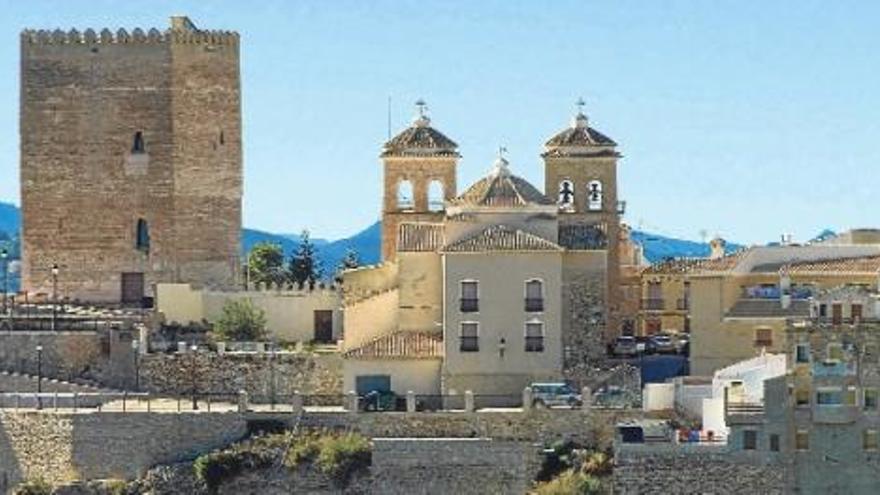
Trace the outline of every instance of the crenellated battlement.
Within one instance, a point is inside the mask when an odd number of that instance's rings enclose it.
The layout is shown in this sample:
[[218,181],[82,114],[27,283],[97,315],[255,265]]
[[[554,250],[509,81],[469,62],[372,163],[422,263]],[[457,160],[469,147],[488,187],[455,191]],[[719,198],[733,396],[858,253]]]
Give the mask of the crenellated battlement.
[[158,44],[163,43],[184,44],[233,45],[239,43],[239,34],[233,31],[211,30],[196,30],[192,31],[172,29],[161,32],[155,28],[145,31],[140,28],[136,28],[130,32],[123,28],[118,29],[115,33],[106,28],[98,32],[92,29],[87,29],[81,32],[76,29],[65,31],[58,29],[53,31],[47,30],[36,30],[28,29],[21,32],[22,43],[37,45],[70,45],[83,44],[87,45],[130,44]]

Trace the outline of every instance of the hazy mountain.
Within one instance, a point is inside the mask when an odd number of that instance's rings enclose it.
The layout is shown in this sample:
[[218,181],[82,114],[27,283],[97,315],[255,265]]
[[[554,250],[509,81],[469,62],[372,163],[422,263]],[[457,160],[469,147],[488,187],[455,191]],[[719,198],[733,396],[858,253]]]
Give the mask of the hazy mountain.
[[19,233],[21,224],[20,210],[17,206],[9,203],[0,202],[0,232],[6,233],[9,238]]

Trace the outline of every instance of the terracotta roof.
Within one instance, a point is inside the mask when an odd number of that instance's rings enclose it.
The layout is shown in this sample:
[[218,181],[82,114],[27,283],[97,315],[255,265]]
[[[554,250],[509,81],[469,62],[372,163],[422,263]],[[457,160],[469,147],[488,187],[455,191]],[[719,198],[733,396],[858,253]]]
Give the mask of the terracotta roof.
[[781,267],[781,270],[791,273],[871,273],[880,272],[880,255],[868,256],[832,259],[804,262],[791,263]]
[[440,249],[444,244],[445,233],[443,224],[429,223],[401,223],[398,228],[398,251],[407,252],[431,252]]
[[416,120],[413,124],[385,143],[381,156],[433,155],[438,156],[458,156],[456,143],[439,131],[430,126],[430,121],[427,117],[423,116]]
[[676,274],[706,272],[719,272],[733,269],[742,258],[746,251],[742,250],[716,259],[700,258],[677,258],[664,260],[653,264],[644,270],[643,274]]
[[588,224],[575,224],[571,225],[563,225],[559,227],[559,232],[558,237],[560,245],[568,249],[579,250],[587,250],[606,249],[608,244],[606,232],[602,225]]
[[549,149],[559,147],[582,147],[601,146],[612,147],[617,145],[612,139],[593,128],[589,127],[587,118],[584,114],[580,113],[573,119],[572,125],[552,137],[545,143],[545,147]]
[[394,333],[381,336],[359,347],[345,352],[342,357],[349,359],[429,359],[442,358],[444,354],[442,335],[435,332],[399,331]]
[[514,207],[530,205],[554,205],[555,203],[527,181],[510,173],[506,159],[499,158],[492,173],[475,183],[459,196],[451,201],[452,205],[503,207]]
[[448,245],[442,250],[446,252],[479,252],[502,251],[563,251],[562,247],[557,244],[536,235],[503,225],[493,225],[476,234]]

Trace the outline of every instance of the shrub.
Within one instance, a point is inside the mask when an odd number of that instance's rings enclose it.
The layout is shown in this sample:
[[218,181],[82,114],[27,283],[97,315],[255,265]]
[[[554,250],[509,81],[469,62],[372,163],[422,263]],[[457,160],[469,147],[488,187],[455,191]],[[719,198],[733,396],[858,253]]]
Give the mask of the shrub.
[[263,340],[266,335],[266,325],[267,321],[264,311],[254,306],[250,300],[230,300],[222,307],[222,314],[215,324],[214,330],[216,337],[226,340],[237,341],[254,341]]
[[108,494],[113,495],[125,495],[127,491],[128,486],[126,481],[117,479],[109,480],[104,482],[104,488]]
[[236,452],[226,452],[224,451],[203,455],[197,458],[194,464],[194,469],[196,478],[205,483],[211,493],[215,493],[217,489],[222,482],[235,476],[240,473],[243,467],[242,456]]
[[51,495],[53,492],[53,486],[41,478],[26,481],[18,485],[13,492],[13,495]]
[[598,495],[610,492],[603,485],[601,481],[593,477],[578,471],[572,470],[567,470],[554,479],[550,481],[538,484],[532,492],[533,495]]
[[287,452],[285,463],[287,466],[292,468],[301,464],[313,462],[317,457],[321,449],[319,436],[312,434],[305,434],[293,438],[290,446]]
[[316,462],[322,472],[341,482],[346,483],[353,473],[370,465],[371,461],[371,446],[369,440],[358,434],[349,433],[344,435],[325,437],[321,443],[321,449]]

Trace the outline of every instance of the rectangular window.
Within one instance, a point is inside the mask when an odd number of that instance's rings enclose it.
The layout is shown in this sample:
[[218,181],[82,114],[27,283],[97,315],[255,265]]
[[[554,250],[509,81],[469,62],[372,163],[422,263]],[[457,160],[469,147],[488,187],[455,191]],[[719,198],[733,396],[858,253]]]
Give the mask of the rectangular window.
[[863,409],[866,410],[874,411],[878,410],[878,398],[880,398],[878,395],[878,389],[874,388],[865,388],[863,395]]
[[863,450],[878,450],[878,431],[876,430],[868,429],[863,432]]
[[769,439],[769,450],[772,452],[779,452],[780,448],[779,439],[779,435],[777,434],[770,434]]
[[828,388],[826,389],[819,389],[816,394],[816,403],[821,406],[838,406],[843,404],[844,398],[844,394],[842,390],[838,388]]
[[526,323],[525,346],[525,352],[544,352],[544,340],[543,323],[539,322],[531,322]]
[[853,322],[859,322],[862,317],[862,304],[851,304],[851,318]]
[[801,343],[796,346],[796,363],[808,363],[810,360],[810,347],[808,343]]
[[841,303],[833,303],[832,306],[832,324],[837,325],[842,324],[843,314],[843,308]]
[[541,312],[544,310],[543,289],[543,283],[539,280],[531,280],[526,283],[526,287],[525,310],[528,312]]
[[800,451],[804,451],[809,450],[809,432],[806,430],[797,430],[795,436],[795,449]]
[[460,312],[475,312],[479,311],[478,281],[461,281],[460,306]]
[[460,352],[479,352],[479,336],[478,323],[474,322],[462,322],[460,325]]
[[757,446],[757,431],[753,430],[743,430],[743,450],[756,450]]
[[851,386],[846,389],[844,396],[844,404],[848,406],[857,406],[857,395],[858,391],[856,387]]
[[823,317],[827,317],[827,304],[823,304],[825,303],[819,305],[819,316],[825,318]]
[[795,401],[796,405],[801,407],[810,405],[810,390],[806,388],[798,388],[795,392]]
[[755,330],[755,346],[762,347],[771,347],[773,342],[772,335],[772,329],[766,328],[759,328]]

